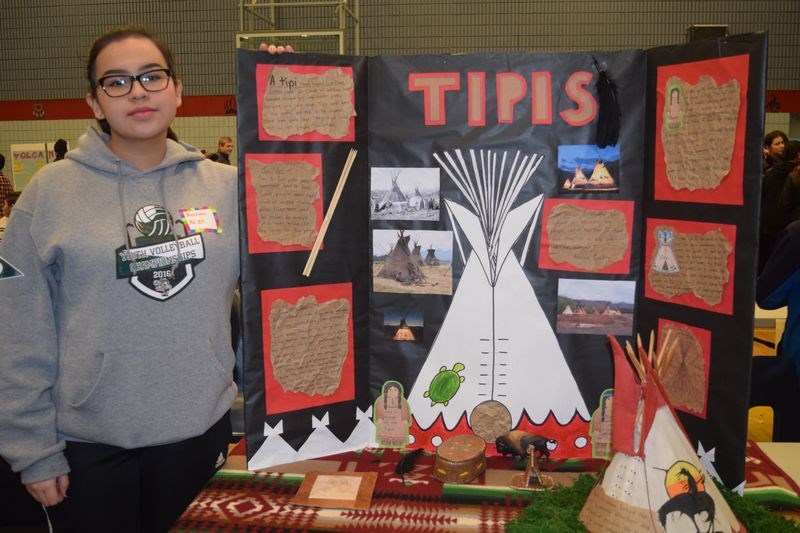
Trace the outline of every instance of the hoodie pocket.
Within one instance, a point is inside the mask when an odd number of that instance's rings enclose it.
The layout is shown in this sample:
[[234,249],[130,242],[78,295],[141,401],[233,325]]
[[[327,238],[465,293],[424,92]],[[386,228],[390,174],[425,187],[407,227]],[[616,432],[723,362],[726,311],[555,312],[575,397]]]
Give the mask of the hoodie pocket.
[[91,412],[99,412],[110,409],[125,411],[162,407],[171,411],[170,405],[199,409],[202,404],[215,403],[219,396],[230,384],[231,376],[226,373],[209,341],[205,340],[193,346],[181,345],[177,353],[174,346],[135,350],[111,350],[99,353],[102,363],[86,369],[86,372],[94,372],[94,376],[78,373],[74,384],[65,379],[62,385],[63,395],[72,409]]

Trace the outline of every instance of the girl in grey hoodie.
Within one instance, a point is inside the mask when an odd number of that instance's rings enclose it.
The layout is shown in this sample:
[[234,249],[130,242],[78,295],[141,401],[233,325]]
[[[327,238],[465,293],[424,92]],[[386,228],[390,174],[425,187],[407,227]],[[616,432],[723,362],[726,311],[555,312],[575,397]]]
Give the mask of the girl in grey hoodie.
[[167,531],[224,459],[231,432],[227,413],[235,394],[229,320],[232,295],[239,273],[236,169],[207,160],[196,148],[166,138],[183,93],[169,49],[144,29],[124,28],[98,38],[90,53],[87,72],[91,89],[85,98],[104,132],[90,128],[64,160],[46,166],[32,179],[17,203],[0,249],[0,265],[12,265],[0,282],[0,452],[35,499],[45,507],[56,531]]

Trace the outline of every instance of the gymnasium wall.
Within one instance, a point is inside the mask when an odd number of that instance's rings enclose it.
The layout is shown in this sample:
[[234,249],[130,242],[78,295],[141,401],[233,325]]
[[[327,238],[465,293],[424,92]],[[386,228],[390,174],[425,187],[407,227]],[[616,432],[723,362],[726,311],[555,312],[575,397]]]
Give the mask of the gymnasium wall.
[[[85,58],[95,37],[112,27],[133,23],[150,26],[169,42],[178,60],[178,75],[184,80],[186,97],[199,99],[176,121],[174,129],[184,141],[214,151],[219,135],[235,136],[235,112],[225,99],[235,92],[235,33],[256,32],[269,28],[262,19],[240,10],[239,0],[3,0],[0,30],[0,153],[9,154],[11,144],[47,141],[64,138],[73,145],[92,119],[81,101],[86,90]],[[586,0],[359,0],[360,55],[397,54],[460,53],[484,51],[609,50],[652,47],[686,42],[686,29],[693,24],[727,24],[729,34],[769,31],[768,90],[800,100],[800,14],[796,0],[751,1],[747,0],[630,0],[608,1]],[[273,10],[278,30],[334,30],[341,20],[334,1],[325,6],[284,7]],[[765,131],[778,128],[800,138],[800,122],[784,109],[768,109]],[[345,19],[347,53],[355,53],[355,26],[349,16]],[[356,12],[354,0],[348,1],[346,7]]]

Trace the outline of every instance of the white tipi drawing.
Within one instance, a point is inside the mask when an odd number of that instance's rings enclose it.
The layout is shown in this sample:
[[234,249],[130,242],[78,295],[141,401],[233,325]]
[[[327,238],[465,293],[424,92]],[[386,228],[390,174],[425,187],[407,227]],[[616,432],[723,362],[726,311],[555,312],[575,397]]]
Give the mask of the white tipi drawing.
[[[517,427],[524,410],[535,424],[544,422],[551,413],[560,424],[567,424],[578,414],[588,422],[589,413],[551,327],[522,268],[526,257],[542,201],[542,194],[512,209],[520,194],[542,160],[543,156],[502,153],[489,150],[470,150],[468,162],[460,150],[433,155],[469,202],[470,210],[448,199],[445,203],[465,268],[447,314],[408,398],[416,422],[423,429],[430,427],[441,413],[446,428],[453,429],[464,414],[469,415],[479,404],[492,401],[502,403],[511,414],[512,427]],[[511,249],[527,229],[525,244],[519,259]],[[457,228],[461,229],[471,249],[464,251]],[[540,375],[544,368],[548,376],[531,386],[531,377]]]
[[652,270],[664,273],[675,273],[680,271],[679,265],[672,249],[673,236],[673,232],[668,230],[658,230],[658,247],[655,258],[652,263]]

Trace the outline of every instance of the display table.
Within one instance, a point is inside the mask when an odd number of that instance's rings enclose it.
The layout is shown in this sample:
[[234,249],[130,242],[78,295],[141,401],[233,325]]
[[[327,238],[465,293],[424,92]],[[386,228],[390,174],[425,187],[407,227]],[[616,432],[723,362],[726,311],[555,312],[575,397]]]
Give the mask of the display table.
[[781,508],[800,511],[800,443],[774,442],[757,442],[749,441],[747,445],[747,459],[745,471],[746,477],[745,496],[771,508]]
[[756,444],[796,485],[800,485],[800,443],[774,442],[760,442]]
[[[356,531],[477,532],[504,531],[505,524],[516,517],[536,493],[509,488],[510,477],[524,470],[523,461],[499,457],[488,457],[486,471],[469,484],[444,484],[433,477],[434,456],[429,454],[421,456],[410,473],[405,475],[405,485],[394,469],[403,454],[396,450],[366,450],[273,467],[270,472],[254,473],[246,471],[243,445],[233,449],[225,465],[191,504],[172,531],[178,532],[291,530],[296,531]],[[800,459],[800,443],[750,443],[748,447],[745,496],[766,505],[800,510]],[[326,509],[296,506],[291,501],[306,472],[326,472],[346,471],[359,472],[379,472],[370,510]],[[542,464],[542,470],[558,484],[570,486],[581,472],[599,472],[604,462],[595,460],[553,460]]]
[[[431,454],[424,454],[416,461],[413,471],[404,475],[405,485],[394,469],[403,454],[397,450],[379,449],[347,453],[274,467],[264,473],[247,472],[242,447],[232,450],[227,463],[189,507],[172,531],[216,531],[288,529],[294,531],[397,531],[412,530],[416,532],[504,531],[506,523],[515,518],[528,503],[533,493],[510,488],[509,479],[524,470],[524,462],[516,459],[497,457],[488,458],[486,471],[471,483],[465,484],[442,483],[433,477],[435,457]],[[290,503],[305,473],[312,471],[324,472],[345,471],[362,472],[377,471],[378,478],[369,510],[323,509],[297,506]],[[557,484],[570,485],[583,470],[596,471],[602,465],[602,461],[554,460],[542,466]]]

